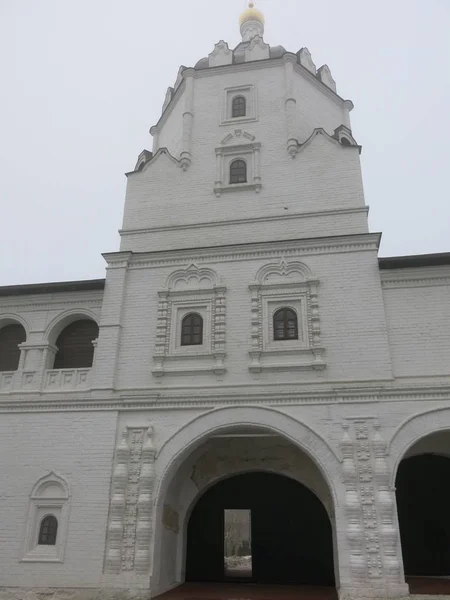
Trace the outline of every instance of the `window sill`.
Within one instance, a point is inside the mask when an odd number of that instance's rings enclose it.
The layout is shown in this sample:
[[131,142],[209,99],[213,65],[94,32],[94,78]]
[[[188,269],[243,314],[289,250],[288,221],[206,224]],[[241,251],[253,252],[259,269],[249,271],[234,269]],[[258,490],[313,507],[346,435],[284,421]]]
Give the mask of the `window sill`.
[[46,551],[38,550],[39,546],[34,549],[29,551],[27,554],[20,559],[20,562],[39,562],[62,563],[63,561],[62,557],[58,553],[54,546],[50,547],[54,550],[52,551]]
[[255,181],[252,183],[228,184],[225,185],[220,183],[215,185],[214,190],[216,197],[220,197],[221,193],[225,193],[239,191],[244,191],[253,190],[258,194],[262,186],[261,181]]
[[[263,371],[305,371],[309,370],[318,371],[323,371],[326,367],[323,357],[324,352],[324,348],[315,347],[313,348],[307,348],[292,350],[279,350],[251,351],[249,353],[252,361],[248,368],[251,373],[259,373]],[[274,362],[273,357],[283,354],[283,362]],[[288,357],[292,360],[286,361],[284,357]]]
[[220,126],[234,125],[244,123],[252,122],[256,122],[258,119],[254,116],[246,116],[244,117],[230,117],[226,119],[221,122]]
[[[215,374],[216,375],[223,375],[226,371],[224,364],[225,352],[212,352],[210,353],[204,353],[200,355],[169,355],[164,357],[164,364],[159,356],[153,356],[156,364],[152,371],[153,376],[157,378],[161,378],[165,375]],[[172,363],[167,369],[166,365]],[[199,360],[189,361],[194,358]]]

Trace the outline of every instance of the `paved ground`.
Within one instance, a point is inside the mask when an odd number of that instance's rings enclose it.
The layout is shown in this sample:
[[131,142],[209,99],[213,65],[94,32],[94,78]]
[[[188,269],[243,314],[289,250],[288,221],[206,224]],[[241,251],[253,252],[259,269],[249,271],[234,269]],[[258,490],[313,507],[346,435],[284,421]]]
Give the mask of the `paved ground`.
[[337,600],[338,596],[334,588],[328,588],[301,586],[275,586],[251,584],[242,584],[238,585],[232,584],[197,584],[193,583],[184,585],[159,597],[158,600]]
[[[187,583],[159,597],[158,600],[337,600],[338,596],[335,589],[329,588],[302,586],[275,586],[251,584],[213,584]],[[432,599],[443,600],[450,597],[450,579],[409,578],[408,582],[410,586],[411,594],[418,595],[413,600],[434,600]]]

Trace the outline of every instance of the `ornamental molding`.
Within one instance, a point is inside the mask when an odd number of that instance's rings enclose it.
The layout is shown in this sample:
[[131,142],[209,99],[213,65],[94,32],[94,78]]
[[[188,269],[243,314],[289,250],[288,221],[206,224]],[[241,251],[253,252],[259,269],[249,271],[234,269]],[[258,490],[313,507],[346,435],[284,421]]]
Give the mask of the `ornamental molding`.
[[165,288],[169,291],[171,291],[181,283],[188,285],[192,283],[196,283],[198,288],[203,289],[205,286],[211,288],[222,285],[220,278],[214,270],[206,267],[199,267],[194,261],[185,269],[181,269],[176,271],[169,276],[166,282]]
[[437,276],[424,274],[423,276],[414,276],[402,275],[395,277],[390,277],[381,273],[381,280],[382,288],[387,289],[417,288],[424,287],[450,286],[450,275]]
[[288,262],[283,258],[277,263],[273,263],[263,266],[256,275],[255,280],[255,284],[264,285],[271,275],[277,275],[281,277],[290,277],[291,275],[298,274],[302,282],[312,279],[312,272],[306,264],[299,262]]
[[[213,189],[216,197],[220,197],[221,193],[235,191],[252,189],[258,194],[262,186],[261,182],[260,163],[260,152],[261,144],[255,141],[255,137],[249,133],[240,129],[235,129],[222,140],[221,145],[215,148],[216,158],[216,178]],[[229,171],[231,162],[239,158],[245,160],[247,167],[247,182],[239,184],[229,184]]]
[[[224,363],[225,355],[226,325],[226,289],[217,273],[210,268],[200,267],[195,263],[191,263],[187,268],[177,270],[167,278],[165,289],[158,292],[158,307],[154,358],[153,376],[160,379],[166,374],[193,374],[212,373],[218,376],[224,375],[225,369]],[[180,327],[180,318],[190,310],[199,312],[204,320],[202,346],[179,347]]]
[[[197,385],[182,391],[178,389],[163,389],[159,387],[122,391],[118,396],[101,399],[83,396],[78,392],[70,395],[66,393],[57,398],[51,393],[43,400],[46,394],[38,395],[34,393],[35,398],[30,399],[31,394],[10,394],[0,397],[0,414],[46,412],[91,412],[114,411],[126,412],[147,409],[199,407],[211,407],[249,403],[256,405],[289,406],[315,404],[375,404],[393,402],[441,402],[445,405],[431,407],[430,412],[447,409],[450,398],[450,385],[443,389],[440,385],[437,390],[430,387],[416,392],[397,390],[380,390],[369,389],[355,391],[350,388],[336,392],[328,392],[314,391],[302,393],[280,390],[280,384],[265,384],[263,391],[257,383],[239,385],[239,390],[224,392],[224,385],[208,386]],[[266,392],[269,386],[273,391]],[[291,387],[299,387],[293,383]]]
[[[307,265],[298,261],[288,262],[283,256],[278,262],[265,265],[258,271],[254,282],[249,285],[251,296],[251,343],[249,371],[257,375],[264,370],[278,371],[307,370],[322,371],[326,366],[324,356],[325,350],[321,345],[318,294],[318,280],[314,279],[311,271]],[[298,319],[298,336],[297,340],[278,342],[274,341],[272,327],[273,311],[284,306],[293,307]],[[284,359],[282,362],[276,361],[276,357],[282,355]]]
[[347,538],[350,550],[349,565],[353,581],[362,584],[370,579],[375,586],[387,581],[392,584],[401,584],[403,575],[401,565],[399,546],[399,533],[396,519],[394,490],[390,487],[390,472],[387,460],[387,445],[380,433],[380,426],[376,419],[369,417],[347,419],[342,425],[344,431],[340,446],[342,458],[342,476],[345,487],[345,499],[344,508],[347,519]]
[[[31,303],[28,299],[26,301],[23,296],[15,296],[16,301],[12,303],[10,299],[6,305],[0,301],[0,310],[7,309],[34,309],[34,311],[45,310],[56,310],[60,309],[62,310],[68,306],[66,305],[75,306],[81,306],[94,308],[98,308],[102,306],[103,298],[103,292],[100,300],[98,297],[94,298],[89,298],[77,300],[67,299],[66,301],[56,298],[54,302],[35,302]],[[0,319],[3,319],[4,313],[0,314]]]
[[153,505],[154,465],[156,450],[152,443],[153,427],[126,427],[122,432],[121,439],[116,447],[111,487],[109,515],[106,540],[104,572],[110,574],[119,574],[125,572],[134,572],[138,574],[147,574],[150,570],[150,548],[152,528],[151,519],[151,510]]
[[254,259],[269,258],[279,259],[281,253],[286,258],[323,254],[368,251],[377,251],[379,246],[380,234],[357,234],[353,236],[340,236],[329,238],[322,238],[319,244],[316,239],[302,239],[278,242],[271,242],[268,250],[268,243],[260,242],[252,243],[250,248],[244,245],[190,250],[186,249],[174,251],[165,251],[150,253],[134,253],[129,268],[132,269],[159,266],[178,266],[182,261],[186,261],[198,263],[202,261],[227,262]]

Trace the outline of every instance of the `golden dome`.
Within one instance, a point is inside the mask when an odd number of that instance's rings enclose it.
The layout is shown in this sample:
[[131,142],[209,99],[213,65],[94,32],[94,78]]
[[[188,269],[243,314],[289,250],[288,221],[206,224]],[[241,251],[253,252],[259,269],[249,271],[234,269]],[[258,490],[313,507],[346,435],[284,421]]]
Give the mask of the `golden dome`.
[[252,20],[258,21],[264,25],[265,21],[263,13],[255,7],[254,1],[250,1],[248,9],[243,12],[239,20],[241,26],[246,22]]

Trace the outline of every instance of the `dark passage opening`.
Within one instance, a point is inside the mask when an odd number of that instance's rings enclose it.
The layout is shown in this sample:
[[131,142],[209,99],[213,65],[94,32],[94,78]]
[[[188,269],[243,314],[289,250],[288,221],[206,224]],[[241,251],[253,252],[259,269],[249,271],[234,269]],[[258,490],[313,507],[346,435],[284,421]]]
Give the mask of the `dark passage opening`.
[[410,576],[450,576],[450,459],[443,456],[425,454],[405,459],[400,463],[396,480],[397,505],[405,575]]
[[[251,517],[251,551],[251,581],[261,583],[325,585],[334,585],[333,549],[331,525],[326,510],[318,498],[302,484],[283,476],[266,473],[251,473],[232,477],[217,484],[205,493],[195,506],[188,524],[186,576],[187,581],[212,581],[217,582],[230,581],[230,571],[225,568],[224,554],[225,510],[237,509],[250,511]],[[246,575],[243,581],[250,580]]]

